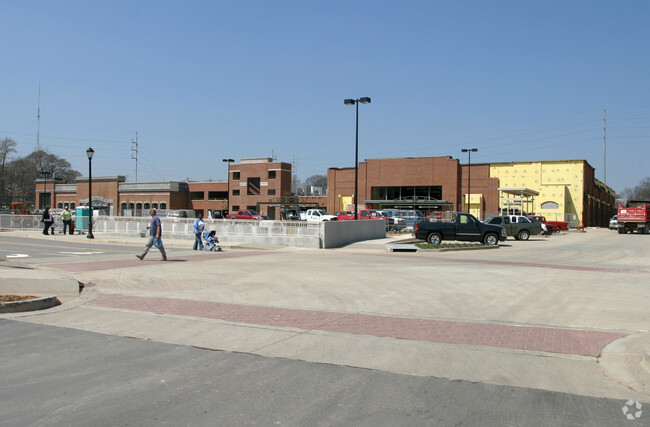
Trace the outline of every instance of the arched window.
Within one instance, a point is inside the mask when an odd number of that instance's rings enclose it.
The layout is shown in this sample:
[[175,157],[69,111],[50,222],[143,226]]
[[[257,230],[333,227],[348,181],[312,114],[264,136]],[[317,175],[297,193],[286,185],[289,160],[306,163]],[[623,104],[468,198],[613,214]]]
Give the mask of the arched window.
[[145,211],[149,211],[150,209],[150,203],[148,202],[144,202],[144,204],[143,208]]
[[559,209],[559,205],[557,202],[551,201],[547,201],[541,204],[541,208],[544,209],[548,210]]
[[158,209],[158,204],[157,202],[153,202],[152,205],[152,209]]
[[63,204],[62,202],[58,202],[57,206],[60,210],[61,209],[63,208]]
[[160,209],[162,210],[166,209],[166,202],[161,202],[160,205]]

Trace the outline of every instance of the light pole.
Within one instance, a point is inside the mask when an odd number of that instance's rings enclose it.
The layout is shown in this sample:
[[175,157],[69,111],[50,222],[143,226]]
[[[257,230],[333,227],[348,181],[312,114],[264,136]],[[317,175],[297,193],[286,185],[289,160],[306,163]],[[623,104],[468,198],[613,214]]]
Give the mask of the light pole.
[[227,182],[228,188],[227,193],[228,191],[227,198],[227,210],[226,214],[230,213],[229,207],[230,208],[229,202],[230,196],[230,163],[234,162],[236,160],[232,159],[228,158],[229,159],[222,159],[222,161],[227,163]]
[[345,99],[344,102],[345,105],[356,105],[356,123],[355,146],[355,187],[354,194],[355,214],[354,219],[357,220],[358,218],[358,133],[359,103],[367,104],[371,102],[371,98],[367,97],[362,97],[358,99]]
[[[42,170],[38,172],[43,178],[44,176],[44,187],[43,198],[46,199],[41,203],[43,207],[43,208],[48,207],[50,207],[50,203],[47,197],[47,177],[51,175],[51,172],[43,170]],[[47,207],[45,204],[45,200],[48,200],[48,202]]]
[[466,210],[467,208],[467,213],[470,213],[470,203],[471,193],[470,189],[471,173],[471,152],[476,152],[479,150],[476,148],[473,148],[469,149],[463,149],[460,151],[469,153],[468,154],[468,188],[467,199],[467,203]]
[[89,209],[89,218],[87,238],[94,239],[94,236],[92,231],[93,221],[92,198],[92,158],[94,154],[94,150],[91,148],[87,148],[86,152],[89,162],[89,191],[88,189],[89,197],[88,201]]

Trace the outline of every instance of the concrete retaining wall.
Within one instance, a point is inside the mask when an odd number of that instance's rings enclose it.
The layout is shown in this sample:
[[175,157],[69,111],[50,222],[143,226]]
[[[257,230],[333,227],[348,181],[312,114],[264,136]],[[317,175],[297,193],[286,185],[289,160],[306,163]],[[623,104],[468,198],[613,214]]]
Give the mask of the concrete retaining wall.
[[[364,240],[382,238],[386,236],[386,222],[381,220],[338,221],[324,222],[284,221],[217,220],[205,220],[205,230],[215,230],[218,237],[222,242],[235,241],[233,242],[261,243],[310,248],[334,248]],[[110,217],[98,217],[94,225],[94,232],[112,235],[148,235],[149,218],[119,217]],[[178,239],[194,240],[193,227],[194,219],[181,219],[161,218],[163,229],[163,241],[165,236],[171,236]]]
[[[386,237],[386,223],[382,220],[335,221],[328,222],[280,221],[220,220],[209,220],[205,220],[206,230],[215,230],[219,239],[224,242],[262,243],[311,248],[334,248],[361,241]],[[97,216],[93,224],[93,232],[118,236],[147,236],[150,217]],[[194,219],[161,218],[163,229],[163,240],[165,236],[181,239],[194,240],[193,227]],[[40,216],[30,215],[0,215],[0,228],[7,230],[40,230],[43,226],[40,222]]]

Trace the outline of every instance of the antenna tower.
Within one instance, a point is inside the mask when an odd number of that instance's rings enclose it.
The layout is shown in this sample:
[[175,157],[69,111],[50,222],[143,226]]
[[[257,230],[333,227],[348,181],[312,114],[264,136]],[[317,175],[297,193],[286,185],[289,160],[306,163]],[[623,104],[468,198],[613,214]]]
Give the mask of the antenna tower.
[[135,182],[138,182],[138,132],[136,132],[136,136],[134,141],[132,138],[132,157],[135,161]]
[[606,183],[606,141],[607,137],[606,132],[606,109],[604,109],[603,126],[603,181],[604,185],[608,185]]
[[40,81],[39,83],[38,100],[37,121],[37,142],[36,140],[37,146],[37,151],[40,151],[40,91],[41,93],[40,85]]

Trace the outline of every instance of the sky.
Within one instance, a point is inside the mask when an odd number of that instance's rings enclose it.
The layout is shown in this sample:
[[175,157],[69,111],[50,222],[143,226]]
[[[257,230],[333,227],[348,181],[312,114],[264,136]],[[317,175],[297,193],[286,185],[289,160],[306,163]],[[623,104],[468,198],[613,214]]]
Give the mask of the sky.
[[[208,1],[84,0],[34,1],[6,1],[0,4],[2,68],[0,83],[0,138],[11,138],[18,143],[13,158],[26,156],[38,147],[69,161],[83,175],[88,176],[87,147],[93,147],[92,176],[122,175],[139,182],[168,180],[219,181],[227,179],[225,159],[271,157],[290,164],[301,181],[313,175],[326,175],[329,167],[354,167],[356,107],[343,105],[346,98],[371,97],[372,103],[359,105],[359,159],[406,157],[449,156],[468,162],[462,148],[477,148],[471,163],[584,159],[595,168],[596,177],[618,192],[649,177],[650,135],[650,4],[647,0],[609,1],[484,1],[286,0]],[[137,163],[134,150],[137,132]]]

